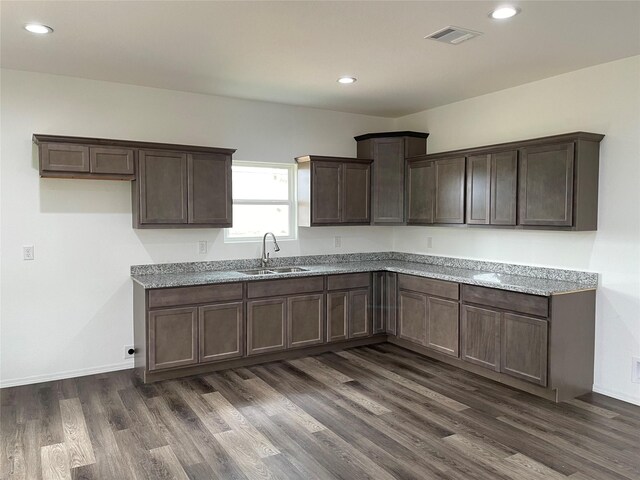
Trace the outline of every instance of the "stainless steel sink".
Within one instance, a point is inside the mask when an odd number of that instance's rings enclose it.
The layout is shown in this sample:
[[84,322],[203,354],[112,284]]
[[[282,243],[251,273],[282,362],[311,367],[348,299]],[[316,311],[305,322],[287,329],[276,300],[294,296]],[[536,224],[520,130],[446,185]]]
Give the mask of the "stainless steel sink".
[[240,273],[255,276],[275,274],[303,272],[308,270],[298,267],[277,267],[279,268],[265,269],[258,269],[244,270],[238,272]]
[[252,275],[256,276],[259,275],[267,275],[277,273],[273,271],[266,269],[256,269],[252,270],[243,270],[238,272],[244,274],[248,275]]
[[309,270],[303,268],[297,267],[280,267],[276,268],[272,268],[271,270],[276,273],[287,273],[304,272]]

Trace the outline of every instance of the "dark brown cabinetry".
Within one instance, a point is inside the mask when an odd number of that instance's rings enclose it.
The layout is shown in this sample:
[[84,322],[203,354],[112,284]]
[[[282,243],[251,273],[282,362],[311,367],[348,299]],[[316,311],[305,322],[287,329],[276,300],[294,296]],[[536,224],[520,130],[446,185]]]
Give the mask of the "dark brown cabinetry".
[[408,224],[457,224],[464,223],[464,206],[465,157],[446,157],[435,160],[409,160],[408,194]]
[[397,312],[397,274],[392,272],[375,272],[373,275],[372,289],[373,293],[372,301],[373,305],[372,309],[373,319],[373,334],[384,333],[396,334]]
[[508,151],[471,156],[467,157],[466,204],[466,224],[516,225],[517,171],[517,151]]
[[232,227],[232,203],[231,158],[235,150],[218,148],[105,139],[43,135],[34,135],[33,140],[39,147],[40,176],[45,177],[132,180],[132,208],[134,228],[173,228]]
[[133,211],[134,227],[139,228],[215,227],[228,227],[232,225],[231,155],[219,153],[193,153],[162,151],[140,150],[138,156],[138,171],[137,180],[133,182],[133,194],[134,202]]
[[133,148],[100,145],[98,139],[90,139],[36,134],[32,140],[39,146],[39,169],[41,177],[102,179],[131,180],[135,178],[134,157],[135,152]]
[[199,355],[200,362],[206,362],[241,357],[244,353],[244,313],[242,301],[204,306],[198,309]]
[[[465,285],[463,291],[462,331],[461,344],[463,360],[518,378],[544,386],[547,386],[547,373],[548,319],[548,301],[545,297]],[[465,303],[476,303],[487,307],[471,305]],[[538,315],[544,318],[535,318],[528,315]],[[501,309],[508,309],[514,313],[508,312]]]
[[253,355],[282,350],[286,349],[287,307],[287,299],[282,297],[259,300],[252,300],[247,303],[247,355]]
[[371,160],[339,157],[306,156],[295,158],[298,165],[298,208],[299,226],[350,225],[369,224],[371,219],[370,210],[370,182]]
[[149,316],[149,370],[163,369],[196,364],[198,360],[198,327],[197,308],[177,308],[151,312]]
[[289,297],[287,306],[288,312],[288,338],[287,347],[292,348],[320,344],[324,342],[324,296],[321,292],[317,294]]
[[[408,223],[413,225],[452,224],[510,226],[517,228],[539,228],[563,230],[597,230],[599,145],[604,135],[580,132],[555,136],[414,157],[408,160],[408,183],[407,187]],[[465,184],[465,162],[466,166],[466,189]]]
[[397,336],[401,338],[451,356],[458,357],[459,353],[459,286],[454,283],[428,279],[407,275],[398,275],[398,323]]
[[371,277],[369,273],[350,274],[329,276],[327,282],[327,340],[330,342],[356,338],[370,336],[372,331]]
[[371,191],[372,201],[372,224],[388,225],[396,225],[405,223],[405,201],[406,159],[413,156],[425,154],[427,133],[413,132],[396,132],[371,133],[354,137],[357,142],[357,158],[373,159]]

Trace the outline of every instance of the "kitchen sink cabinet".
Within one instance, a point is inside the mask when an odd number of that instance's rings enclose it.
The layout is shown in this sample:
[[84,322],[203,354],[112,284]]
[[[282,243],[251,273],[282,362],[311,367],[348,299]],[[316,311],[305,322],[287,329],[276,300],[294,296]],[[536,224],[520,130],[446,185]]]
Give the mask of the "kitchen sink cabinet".
[[405,206],[406,158],[426,154],[427,133],[403,131],[399,132],[370,133],[354,137],[357,142],[357,158],[373,159],[372,168],[371,194],[372,200],[372,224],[381,225],[400,225],[406,222]]
[[253,355],[283,350],[286,348],[287,317],[287,297],[273,298],[247,301],[247,355]]
[[356,225],[369,224],[371,219],[370,210],[370,190],[371,160],[365,159],[338,157],[314,156],[296,157],[298,168],[298,226]]

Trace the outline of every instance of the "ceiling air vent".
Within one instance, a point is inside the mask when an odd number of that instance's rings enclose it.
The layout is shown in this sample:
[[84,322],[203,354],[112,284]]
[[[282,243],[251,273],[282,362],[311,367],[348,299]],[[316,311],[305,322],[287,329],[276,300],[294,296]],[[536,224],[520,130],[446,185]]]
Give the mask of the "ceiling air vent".
[[453,26],[448,26],[424,37],[426,39],[430,39],[449,44],[456,45],[472,38],[482,35],[482,33]]

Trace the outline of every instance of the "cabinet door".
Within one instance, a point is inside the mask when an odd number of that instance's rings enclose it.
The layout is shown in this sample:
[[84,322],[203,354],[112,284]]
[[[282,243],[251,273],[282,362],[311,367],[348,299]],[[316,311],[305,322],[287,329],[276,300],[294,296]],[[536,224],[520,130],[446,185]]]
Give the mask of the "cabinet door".
[[426,343],[426,324],[428,312],[427,309],[427,299],[426,295],[400,290],[399,295],[398,333],[398,337],[422,345]]
[[434,219],[434,162],[430,161],[410,162],[408,168],[408,177],[407,181],[408,187],[408,207],[407,222],[410,224],[432,224]]
[[500,371],[500,312],[463,305],[462,309],[461,328],[461,358],[466,361],[472,363],[497,371]]
[[386,138],[374,139],[373,148],[372,193],[373,207],[373,224],[379,224],[391,223],[396,224],[404,222],[405,158],[405,139],[400,137]]
[[348,305],[349,301],[347,292],[331,292],[327,294],[327,341],[329,342],[345,340],[348,338]]
[[247,302],[247,355],[253,355],[270,352],[284,350],[286,346],[286,313],[287,303],[285,298],[273,298],[266,300],[255,300]]
[[243,317],[243,302],[228,303],[211,305],[199,308],[198,316],[199,322],[199,362],[206,362],[239,357],[243,355],[244,340]]
[[428,315],[426,331],[426,346],[443,353],[455,357],[459,357],[459,306],[458,302],[431,297],[427,297],[427,309]]
[[372,307],[373,315],[373,334],[385,332],[385,295],[386,285],[385,280],[386,276],[386,272],[374,272],[372,276],[373,280],[373,309]]
[[196,364],[198,360],[197,339],[197,308],[177,308],[149,312],[148,336],[149,342],[149,370],[156,370]]
[[349,338],[364,337],[371,335],[371,323],[370,292],[368,288],[366,289],[352,290],[348,292],[349,310]]
[[386,333],[396,335],[397,331],[397,314],[398,310],[397,299],[397,273],[386,272],[385,277],[385,297],[384,301],[385,317],[385,325]]
[[491,204],[490,223],[494,225],[516,225],[517,176],[517,150],[497,153],[491,155]]
[[90,147],[90,173],[122,175],[134,175],[134,153],[133,149],[112,148],[104,147]]
[[466,200],[466,223],[471,224],[488,224],[490,220],[490,164],[491,166],[490,154],[467,157]]
[[187,161],[186,154],[175,152],[155,152],[140,150],[139,154],[138,173],[139,188],[140,224],[180,224],[187,223]]
[[232,224],[232,194],[231,171],[231,156],[222,154],[189,154],[188,159],[188,223],[193,224],[205,224],[229,228]]
[[524,225],[571,226],[573,210],[573,179],[574,143],[562,144],[524,148],[520,150],[519,179],[519,224]]
[[343,163],[343,183],[342,190],[344,198],[342,212],[342,223],[355,223],[370,224],[370,164],[350,163]]
[[320,344],[324,342],[324,312],[323,308],[324,298],[323,294],[307,295],[288,297],[288,348],[299,347]]
[[313,162],[312,171],[311,206],[312,204],[312,224],[339,224],[341,221],[342,199],[342,171],[341,164],[337,162]]
[[435,206],[434,223],[455,224],[459,224],[464,223],[464,193],[465,171],[465,157],[437,160],[435,163]]
[[45,171],[84,172],[90,172],[89,152],[89,148],[81,145],[69,144],[44,143],[40,145],[40,155],[41,169]]
[[501,328],[502,351],[500,372],[538,384],[546,386],[547,382],[547,345],[548,325],[547,321],[509,313],[504,313]]

